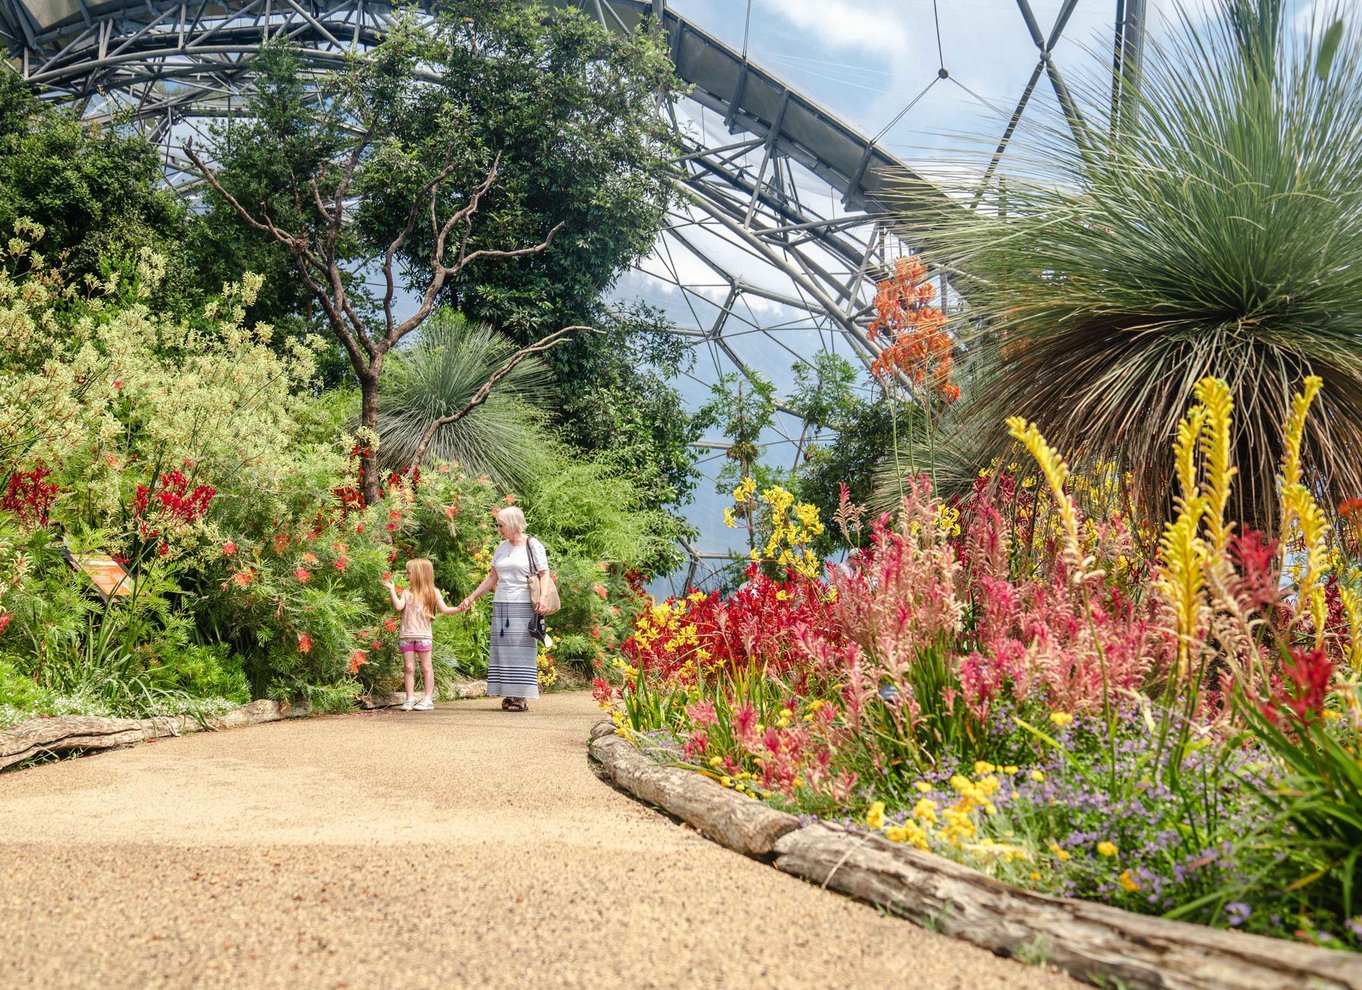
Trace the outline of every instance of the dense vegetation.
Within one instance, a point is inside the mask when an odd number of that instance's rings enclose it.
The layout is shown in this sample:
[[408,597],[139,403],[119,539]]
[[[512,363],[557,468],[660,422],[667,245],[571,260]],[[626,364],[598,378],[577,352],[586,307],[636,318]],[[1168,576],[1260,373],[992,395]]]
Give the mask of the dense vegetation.
[[[0,70],[0,331],[0,722],[40,713],[206,711],[259,696],[301,698],[331,708],[391,687],[400,667],[381,578],[413,555],[432,556],[445,594],[456,600],[485,574],[495,540],[489,510],[516,500],[549,550],[563,591],[556,652],[541,658],[549,682],[558,660],[588,671],[631,616],[640,578],[674,566],[682,524],[675,512],[691,482],[690,426],[664,376],[678,356],[659,347],[656,320],[646,313],[605,314],[599,296],[651,243],[667,205],[670,145],[655,108],[677,85],[655,35],[613,38],[574,11],[461,2],[430,23],[404,19],[371,54],[321,78],[285,43],[266,48],[255,97],[203,147],[207,196],[187,205],[162,188],[156,151],[136,135],[85,124],[61,106],[37,101],[9,69]],[[429,285],[431,242],[418,228],[389,264],[394,309],[422,314],[370,367],[382,406],[373,430],[361,431],[364,380],[327,305],[340,301],[381,328],[385,301],[365,288],[399,222],[434,193],[436,209],[455,214],[467,205],[469,254],[487,252],[443,283],[424,308],[409,293]],[[437,622],[441,677],[477,675],[485,655],[484,615]],[[105,554],[129,575],[109,602],[69,562]],[[512,357],[570,322],[600,324],[561,353]],[[308,193],[311,182],[356,216],[333,228]],[[254,215],[292,229],[323,262],[250,225]],[[342,298],[307,287],[329,261],[341,272]],[[414,464],[417,441],[435,419],[463,410],[462,419],[435,431],[424,461]],[[351,194],[336,186],[352,158]]]

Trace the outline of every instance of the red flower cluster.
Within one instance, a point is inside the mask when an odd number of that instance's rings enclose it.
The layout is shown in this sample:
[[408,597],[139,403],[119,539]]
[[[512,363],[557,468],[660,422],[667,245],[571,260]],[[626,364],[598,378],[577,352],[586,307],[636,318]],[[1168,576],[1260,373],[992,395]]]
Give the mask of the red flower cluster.
[[1283,667],[1284,678],[1274,680],[1268,700],[1261,705],[1262,712],[1274,725],[1295,724],[1306,726],[1312,725],[1322,717],[1325,702],[1333,677],[1335,665],[1322,649],[1294,647]]
[[766,669],[768,676],[789,675],[798,691],[811,672],[799,645],[816,633],[819,638],[838,638],[823,587],[795,574],[786,581],[773,580],[754,563],[746,570],[747,584],[727,598],[695,593],[684,599],[671,599],[640,618],[635,632],[621,647],[624,657],[641,672],[666,679],[703,680],[720,671],[735,673],[752,669]]
[[191,490],[187,479],[178,468],[161,476],[159,489],[154,491],[147,486],[137,485],[134,497],[134,515],[141,517],[151,505],[154,500],[158,508],[172,519],[190,525],[203,517],[217,490],[210,485],[198,485]]
[[40,526],[46,526],[49,520],[49,511],[59,492],[58,484],[46,480],[51,474],[50,469],[41,464],[28,471],[16,471],[10,475],[3,497],[0,501],[0,508],[15,513],[24,523],[34,523]]

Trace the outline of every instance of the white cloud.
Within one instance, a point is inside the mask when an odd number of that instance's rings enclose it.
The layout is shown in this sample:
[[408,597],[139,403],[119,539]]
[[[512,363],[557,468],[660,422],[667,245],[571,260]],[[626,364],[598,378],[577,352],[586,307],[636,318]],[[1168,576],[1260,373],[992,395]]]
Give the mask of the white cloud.
[[898,59],[906,58],[911,50],[911,42],[902,6],[889,0],[761,0],[759,6],[764,12],[785,20],[808,33],[813,44],[876,52]]

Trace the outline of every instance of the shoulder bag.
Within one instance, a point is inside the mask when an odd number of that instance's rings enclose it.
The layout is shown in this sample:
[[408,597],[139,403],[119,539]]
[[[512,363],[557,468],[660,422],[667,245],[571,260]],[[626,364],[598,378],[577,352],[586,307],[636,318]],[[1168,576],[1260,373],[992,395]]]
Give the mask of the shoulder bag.
[[527,536],[526,542],[527,558],[529,569],[529,586],[532,603],[537,603],[542,599],[545,604],[543,615],[551,615],[560,610],[561,606],[560,598],[552,574],[547,572],[541,580],[537,574],[538,569],[535,564],[534,559],[532,538]]

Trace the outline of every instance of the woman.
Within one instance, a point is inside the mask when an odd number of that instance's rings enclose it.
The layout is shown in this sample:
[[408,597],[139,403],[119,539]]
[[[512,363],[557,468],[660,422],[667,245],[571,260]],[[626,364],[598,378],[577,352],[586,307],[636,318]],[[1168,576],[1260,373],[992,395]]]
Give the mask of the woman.
[[488,575],[458,607],[461,612],[488,590],[494,590],[487,678],[488,696],[503,696],[502,709],[509,711],[527,711],[527,700],[538,698],[537,642],[528,631],[534,613],[543,614],[544,602],[532,600],[529,578],[532,573],[540,579],[538,586],[542,590],[548,571],[546,551],[540,542],[526,534],[526,521],[523,512],[517,506],[507,506],[495,512],[496,524],[503,538],[496,549]]

